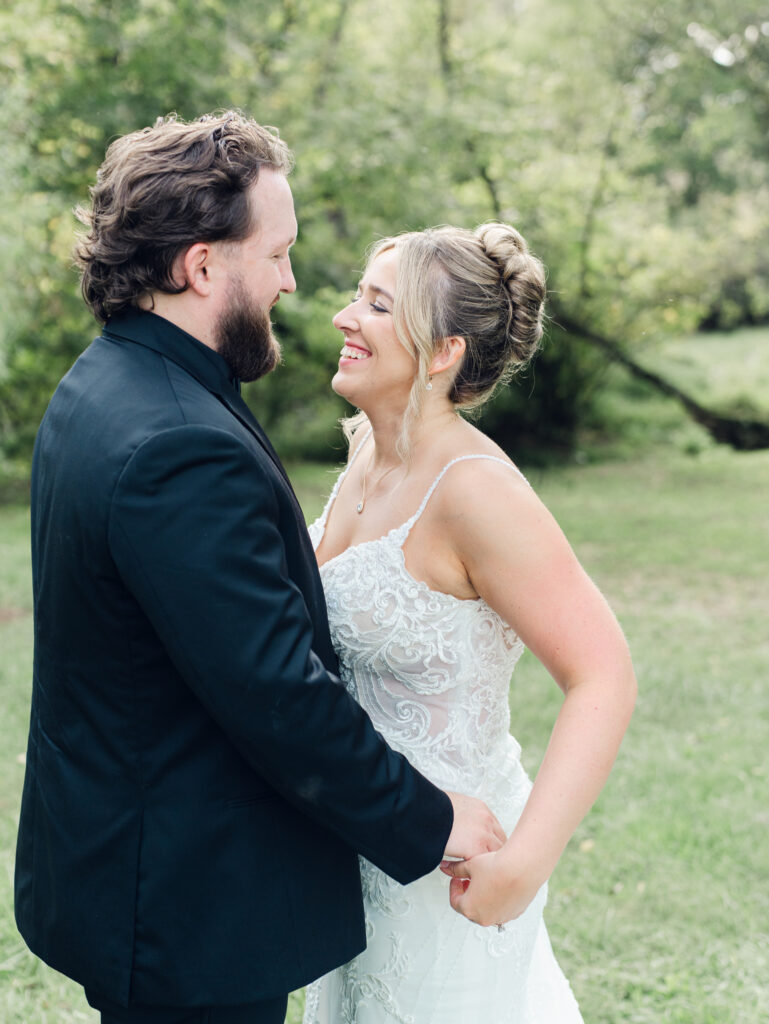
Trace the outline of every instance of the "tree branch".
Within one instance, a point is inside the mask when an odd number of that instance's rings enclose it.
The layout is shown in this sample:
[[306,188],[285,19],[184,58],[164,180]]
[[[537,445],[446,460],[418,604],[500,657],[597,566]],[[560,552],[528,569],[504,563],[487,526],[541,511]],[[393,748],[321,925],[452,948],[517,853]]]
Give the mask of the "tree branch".
[[613,145],[615,127],[618,119],[619,105],[615,104],[607,133],[601,150],[598,174],[588,207],[578,247],[580,256],[579,287],[579,297],[585,299],[589,297],[590,291],[588,284],[589,258],[595,227],[597,212],[603,204],[604,191],[606,182],[608,157]]
[[567,317],[558,313],[553,322],[562,329],[579,337],[606,353],[611,360],[621,365],[636,378],[642,380],[660,392],[678,401],[693,420],[701,425],[717,442],[727,444],[740,451],[769,449],[769,423],[758,420],[731,416],[719,413],[702,405],[670,381],[638,364],[615,342],[584,327]]
[[314,106],[317,110],[324,105],[328,86],[328,82],[334,67],[337,51],[342,38],[345,24],[352,0],[340,0],[339,6],[331,35],[328,41],[321,69],[313,95]]
[[[438,0],[438,19],[437,32],[438,50],[441,78],[446,96],[450,99],[455,89],[455,64],[451,54],[449,0]],[[499,196],[498,184],[491,174],[487,165],[478,154],[476,144],[472,137],[468,134],[464,141],[464,147],[471,156],[477,173],[486,188],[495,220],[502,220],[502,208]]]

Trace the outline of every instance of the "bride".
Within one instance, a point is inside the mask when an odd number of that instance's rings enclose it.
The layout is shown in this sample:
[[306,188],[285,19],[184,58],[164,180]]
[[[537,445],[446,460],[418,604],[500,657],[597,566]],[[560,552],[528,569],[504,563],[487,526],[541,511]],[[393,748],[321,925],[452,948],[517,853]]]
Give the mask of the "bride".
[[[473,232],[447,227],[396,236],[375,245],[355,299],[333,319],[345,338],[332,388],[362,411],[347,424],[350,456],[320,519],[310,527],[325,589],[332,633],[344,682],[388,741],[437,785],[482,798],[495,813],[510,837],[500,851],[453,863],[405,887],[361,859],[368,942],[365,952],[308,987],[304,1024],[576,1024],[582,1020],[575,999],[553,955],[542,918],[548,880],[567,842],[605,782],[632,712],[636,684],[623,634],[598,590],[581,567],[559,528],[507,454],[459,414],[486,401],[500,381],[530,358],[539,341],[545,288],[543,268],[514,228],[491,222]],[[521,765],[519,745],[509,733],[508,689],[511,673],[525,645],[541,660],[565,695],[533,787]]]

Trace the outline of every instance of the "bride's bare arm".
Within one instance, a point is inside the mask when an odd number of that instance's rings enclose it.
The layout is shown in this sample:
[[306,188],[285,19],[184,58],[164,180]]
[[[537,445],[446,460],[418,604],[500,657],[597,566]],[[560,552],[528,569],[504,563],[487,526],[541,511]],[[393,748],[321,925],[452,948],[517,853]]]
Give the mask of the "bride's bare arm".
[[508,622],[551,674],[565,695],[533,789],[518,824],[501,850],[446,869],[458,879],[452,883],[452,905],[471,919],[483,925],[510,920],[522,912],[554,868],[571,835],[596,798],[608,776],[634,707],[636,684],[628,648],[619,625],[600,592],[582,568],[556,522],[531,489],[510,470],[494,463],[470,464],[454,476],[441,501],[444,528],[477,593]]

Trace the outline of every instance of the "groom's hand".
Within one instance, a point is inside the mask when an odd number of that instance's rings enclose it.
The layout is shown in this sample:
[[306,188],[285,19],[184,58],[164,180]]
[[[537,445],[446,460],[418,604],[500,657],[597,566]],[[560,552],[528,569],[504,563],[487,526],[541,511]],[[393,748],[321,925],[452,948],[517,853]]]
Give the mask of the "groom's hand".
[[448,792],[454,810],[454,823],[447,842],[445,857],[467,859],[485,853],[496,851],[505,843],[507,837],[495,816],[481,800],[458,793]]

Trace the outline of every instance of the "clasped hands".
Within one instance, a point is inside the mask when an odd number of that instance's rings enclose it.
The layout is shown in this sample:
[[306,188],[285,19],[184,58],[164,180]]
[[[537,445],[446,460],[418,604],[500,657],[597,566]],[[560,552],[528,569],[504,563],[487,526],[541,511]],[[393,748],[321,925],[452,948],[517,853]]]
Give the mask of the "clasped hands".
[[482,801],[466,795],[448,792],[454,809],[454,823],[445,851],[446,860],[441,863],[441,870],[451,877],[450,900],[453,909],[480,926],[500,925],[521,915],[532,900],[545,879],[538,876],[535,870],[527,870],[521,862],[497,819]]

